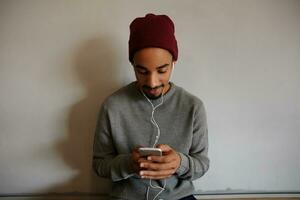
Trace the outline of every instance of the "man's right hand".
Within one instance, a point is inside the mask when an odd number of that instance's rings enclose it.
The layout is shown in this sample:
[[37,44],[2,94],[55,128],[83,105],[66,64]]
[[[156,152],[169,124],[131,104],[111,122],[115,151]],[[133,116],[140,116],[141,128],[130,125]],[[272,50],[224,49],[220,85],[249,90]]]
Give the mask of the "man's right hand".
[[142,157],[139,152],[139,148],[143,147],[144,146],[140,146],[136,147],[132,152],[131,157],[131,162],[132,162],[131,164],[133,168],[135,173],[139,175],[141,170],[145,169],[141,167],[140,168],[141,163],[151,163],[152,161],[147,160],[147,157]]
[[131,158],[132,163],[131,163],[136,174],[139,174],[140,169],[141,170],[139,162],[140,159],[143,159],[143,157],[141,157],[139,153],[139,148],[142,146],[139,146],[137,147],[132,151]]

